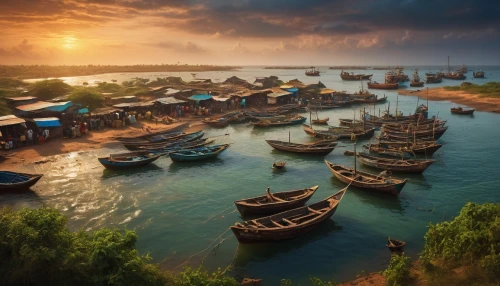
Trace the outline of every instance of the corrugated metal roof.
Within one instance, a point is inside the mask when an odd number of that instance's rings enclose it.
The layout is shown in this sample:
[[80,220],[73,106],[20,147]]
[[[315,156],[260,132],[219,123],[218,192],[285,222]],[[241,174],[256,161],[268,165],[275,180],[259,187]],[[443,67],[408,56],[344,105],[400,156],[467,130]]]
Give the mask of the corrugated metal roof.
[[91,112],[91,115],[106,115],[112,113],[118,112],[122,112],[123,110],[118,108],[110,107],[104,107],[102,108],[98,108]]
[[292,93],[285,91],[281,92],[278,92],[267,94],[268,97],[275,97],[273,98],[284,96],[289,95]]
[[230,98],[221,97],[217,96],[212,96],[212,99],[216,100],[214,101],[219,101],[223,102],[229,100]]
[[60,127],[61,125],[61,124],[58,118],[54,117],[50,117],[48,118],[34,118],[33,120],[38,127]]
[[56,106],[57,104],[58,103],[53,103],[41,101],[34,103],[25,105],[17,106],[16,109],[18,109],[22,111],[32,111],[44,109],[48,107]]
[[8,116],[4,116],[0,117],[0,126],[5,126],[18,124],[26,122],[24,121],[26,120],[16,117],[18,116],[12,115],[6,115]]
[[112,106],[118,108],[142,107],[146,107],[154,105],[154,101],[149,101],[147,102],[138,102],[122,103],[114,105]]
[[331,89],[325,88],[323,89],[318,93],[321,94],[328,94],[333,93],[336,91]]
[[181,92],[180,90],[170,88],[163,94],[168,95],[175,94]]
[[283,89],[287,89],[296,88],[292,85],[286,84],[285,85],[281,85],[280,88]]
[[64,102],[55,102],[53,106],[50,106],[42,109],[48,110],[62,112],[66,110],[69,107],[73,105],[71,101],[68,101]]
[[38,98],[30,96],[25,96],[23,97],[7,97],[6,99],[13,101],[24,101],[36,99]]
[[169,97],[167,98],[158,98],[156,101],[162,104],[168,105],[171,104],[177,104],[186,103],[186,101],[180,100],[173,97]]

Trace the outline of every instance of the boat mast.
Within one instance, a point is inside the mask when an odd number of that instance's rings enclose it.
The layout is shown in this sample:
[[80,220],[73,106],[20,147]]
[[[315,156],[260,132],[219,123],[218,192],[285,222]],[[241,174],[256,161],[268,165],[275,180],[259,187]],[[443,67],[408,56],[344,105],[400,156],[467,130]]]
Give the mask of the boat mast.
[[362,120],[363,124],[363,130],[365,133],[365,120],[366,116],[365,111],[365,106],[363,109],[363,120],[362,118],[363,122]]

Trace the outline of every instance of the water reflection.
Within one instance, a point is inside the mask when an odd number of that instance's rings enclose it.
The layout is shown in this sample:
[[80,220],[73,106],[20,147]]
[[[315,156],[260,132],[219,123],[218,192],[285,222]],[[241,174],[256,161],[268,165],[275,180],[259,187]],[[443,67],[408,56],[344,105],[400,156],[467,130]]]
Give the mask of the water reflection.
[[315,229],[308,233],[300,236],[294,239],[277,243],[247,244],[239,244],[238,251],[235,258],[234,265],[237,267],[244,267],[251,262],[260,261],[265,261],[273,258],[281,254],[295,251],[307,245],[311,246],[316,241],[322,240],[330,236],[334,236],[336,232],[342,231],[342,227],[332,219],[328,219],[322,223]]
[[178,162],[172,161],[168,168],[168,172],[170,172],[175,173],[187,168],[194,168],[209,169],[213,167],[220,167],[224,165],[224,159],[219,157],[215,157],[217,158],[212,158],[204,160],[198,161],[194,161]]
[[16,208],[37,206],[41,206],[43,203],[43,201],[37,192],[41,192],[38,190],[36,190],[36,186],[30,189],[22,190],[3,190],[0,196],[0,207],[4,207],[7,206]]

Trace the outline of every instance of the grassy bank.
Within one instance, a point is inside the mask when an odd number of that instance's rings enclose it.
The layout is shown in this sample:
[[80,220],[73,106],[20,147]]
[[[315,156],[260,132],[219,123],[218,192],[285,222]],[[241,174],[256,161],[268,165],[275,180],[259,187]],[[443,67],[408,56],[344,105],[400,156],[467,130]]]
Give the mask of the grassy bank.
[[0,77],[18,78],[22,79],[37,78],[50,78],[59,77],[80,76],[110,73],[139,72],[190,72],[213,71],[226,71],[239,69],[239,67],[227,66],[199,65],[134,65],[122,66],[100,65],[65,66],[49,66],[45,65],[21,66],[10,66],[4,65],[0,67]]
[[458,86],[446,86],[442,88],[449,91],[464,91],[468,93],[481,95],[479,96],[483,97],[496,97],[494,98],[500,97],[500,82],[489,82],[482,85],[474,84],[468,84],[464,82],[462,85]]

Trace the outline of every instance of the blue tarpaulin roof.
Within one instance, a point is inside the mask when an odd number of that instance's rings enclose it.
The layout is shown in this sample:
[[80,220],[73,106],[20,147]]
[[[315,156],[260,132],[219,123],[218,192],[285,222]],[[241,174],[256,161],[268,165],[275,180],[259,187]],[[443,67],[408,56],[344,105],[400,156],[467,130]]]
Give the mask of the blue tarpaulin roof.
[[79,114],[84,114],[89,113],[89,112],[88,108],[82,108],[78,109],[78,111]]
[[61,125],[61,124],[58,118],[54,117],[49,117],[51,118],[37,118],[33,119],[33,120],[38,127],[60,127]]
[[198,95],[194,95],[190,97],[189,98],[189,99],[197,101],[207,100],[212,98],[212,96],[208,94],[196,94]]
[[296,92],[298,92],[298,88],[288,88],[284,89],[286,90],[293,93]]

